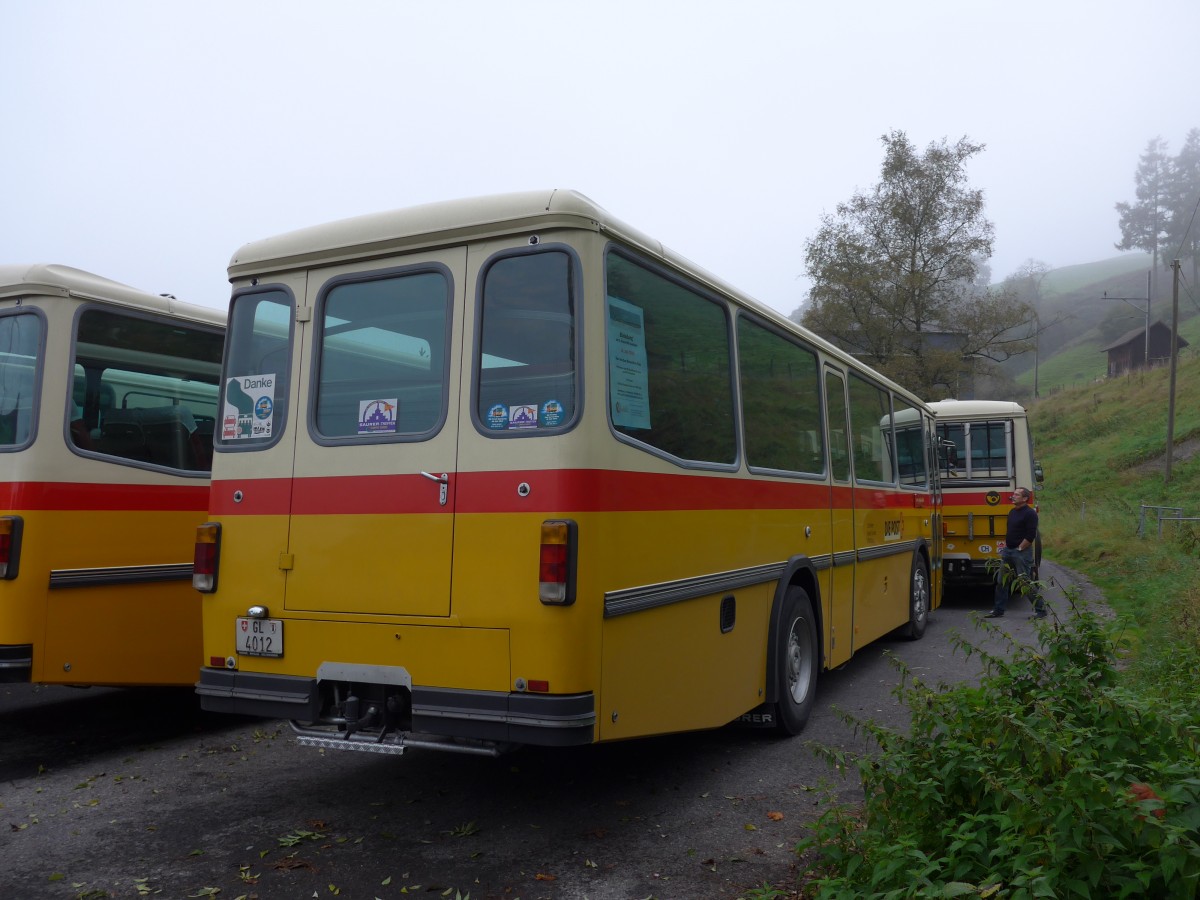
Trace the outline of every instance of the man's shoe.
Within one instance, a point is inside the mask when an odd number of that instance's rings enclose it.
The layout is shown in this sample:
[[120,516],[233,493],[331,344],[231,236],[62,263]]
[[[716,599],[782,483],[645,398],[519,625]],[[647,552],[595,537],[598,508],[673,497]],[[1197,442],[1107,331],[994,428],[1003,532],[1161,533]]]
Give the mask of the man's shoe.
[[993,611],[985,615],[984,618],[996,618],[1005,616],[1003,612],[997,612]]
[[1047,612],[1043,611],[1039,612],[1035,612],[1031,618],[1038,619],[1043,619],[1048,616]]

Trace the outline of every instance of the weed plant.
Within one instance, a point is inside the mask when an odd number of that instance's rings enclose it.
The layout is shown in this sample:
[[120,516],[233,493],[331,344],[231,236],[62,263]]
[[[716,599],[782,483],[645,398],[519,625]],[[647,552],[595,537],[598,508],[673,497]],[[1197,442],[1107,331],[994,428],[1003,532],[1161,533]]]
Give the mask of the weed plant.
[[928,686],[903,669],[897,696],[912,712],[911,730],[902,732],[846,717],[876,742],[879,752],[857,757],[823,746],[816,750],[835,765],[859,769],[865,793],[865,807],[832,806],[796,850],[808,863],[810,884],[821,898],[875,898],[975,896],[1013,898],[1195,897],[1200,883],[1200,715],[1192,704],[1130,691],[1124,687],[1114,621],[1082,605],[1074,590],[1068,590],[1069,615],[1040,623],[1038,646],[1018,645],[988,622],[978,624],[997,639],[1008,640],[1008,653],[990,652],[960,637],[956,649],[982,658],[985,672],[978,686]]

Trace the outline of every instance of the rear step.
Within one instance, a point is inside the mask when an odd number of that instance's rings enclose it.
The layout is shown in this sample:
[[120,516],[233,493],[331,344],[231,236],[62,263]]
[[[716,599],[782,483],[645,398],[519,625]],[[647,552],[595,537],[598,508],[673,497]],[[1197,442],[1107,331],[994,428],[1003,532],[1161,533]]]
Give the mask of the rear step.
[[397,732],[382,736],[355,732],[348,736],[341,732],[335,732],[301,725],[294,720],[290,723],[298,744],[323,749],[350,750],[371,753],[401,755],[410,748],[429,749],[496,758],[518,745],[506,744],[462,738],[416,734],[409,732]]

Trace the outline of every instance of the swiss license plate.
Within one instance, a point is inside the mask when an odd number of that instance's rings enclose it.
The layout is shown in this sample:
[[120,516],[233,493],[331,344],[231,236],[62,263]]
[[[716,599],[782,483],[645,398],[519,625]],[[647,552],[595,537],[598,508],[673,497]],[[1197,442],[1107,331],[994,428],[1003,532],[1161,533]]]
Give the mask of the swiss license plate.
[[242,655],[270,657],[281,657],[283,653],[283,621],[275,619],[243,618],[236,619],[236,640],[237,652]]

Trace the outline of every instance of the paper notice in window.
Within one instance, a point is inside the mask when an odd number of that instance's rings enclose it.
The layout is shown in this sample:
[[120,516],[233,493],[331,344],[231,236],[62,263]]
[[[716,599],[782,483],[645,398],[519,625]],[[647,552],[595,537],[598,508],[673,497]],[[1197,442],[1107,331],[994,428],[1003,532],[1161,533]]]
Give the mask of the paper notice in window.
[[607,297],[609,322],[608,335],[610,397],[610,412],[613,424],[618,427],[648,430],[651,426],[650,415],[647,359],[643,312],[641,308],[611,295]]

